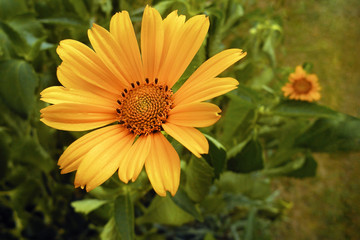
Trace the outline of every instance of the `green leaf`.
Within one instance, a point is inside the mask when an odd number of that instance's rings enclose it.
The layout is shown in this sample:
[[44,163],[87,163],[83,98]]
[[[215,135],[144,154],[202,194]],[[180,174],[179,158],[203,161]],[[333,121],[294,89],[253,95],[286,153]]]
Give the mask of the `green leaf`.
[[12,147],[12,156],[15,162],[26,164],[30,164],[30,167],[36,167],[40,169],[46,173],[50,172],[55,166],[55,162],[43,148],[35,138],[31,137],[24,137],[17,140],[16,145]]
[[322,117],[331,118],[338,117],[339,113],[327,107],[319,105],[315,103],[305,102],[303,101],[287,100],[280,103],[276,106],[273,108],[272,112],[277,115],[295,117]]
[[17,55],[22,57],[26,56],[26,55],[30,48],[23,36],[21,35],[10,26],[7,23],[3,22],[0,21],[0,30],[4,32],[9,40],[11,41],[11,44]]
[[77,15],[83,17],[81,18],[87,19],[89,18],[89,14],[87,9],[83,1],[84,0],[69,0],[73,7]]
[[177,191],[177,192],[175,196],[170,198],[174,201],[174,203],[177,205],[182,209],[193,216],[196,220],[201,221],[203,221],[203,218],[198,210],[195,205],[188,196],[186,192],[181,188]]
[[26,12],[27,10],[26,1],[24,0],[0,0],[0,19],[4,20],[12,17]]
[[271,185],[269,180],[264,178],[263,176],[251,174],[241,174],[228,171],[223,173],[220,178],[216,183],[222,193],[228,193],[241,194],[249,197],[255,199],[264,199],[272,193]]
[[8,169],[8,162],[10,155],[10,146],[9,144],[11,140],[10,136],[6,133],[4,128],[0,127],[0,180],[2,180],[5,176]]
[[[239,96],[233,94],[229,94],[230,102],[226,110],[223,122],[222,121],[223,127],[223,132],[222,130],[221,140],[225,145],[231,143],[234,135],[240,135],[240,137],[245,136],[246,138],[246,133],[248,130],[249,125],[255,117],[254,113],[255,105],[249,102],[250,101],[245,100]],[[238,139],[241,141],[243,139]]]
[[120,238],[126,240],[130,240],[135,238],[134,229],[134,207],[129,192],[127,192],[123,195],[120,195],[115,199],[114,212],[115,221],[117,228],[119,232]]
[[286,175],[288,176],[298,178],[313,177],[316,175],[317,165],[317,163],[313,157],[310,153],[307,153],[305,157],[305,161],[304,163],[301,167],[294,171]]
[[240,152],[233,157],[228,160],[228,169],[236,172],[243,173],[248,173],[254,171],[259,170],[263,168],[263,163],[262,148],[258,140],[250,140],[244,147],[241,152]]
[[188,195],[193,201],[198,202],[202,201],[207,194],[212,183],[212,180],[214,175],[214,171],[212,167],[210,167],[208,163],[202,158],[198,159],[192,158],[189,164],[186,168],[186,180],[185,189]]
[[265,67],[260,74],[255,76],[255,77],[251,79],[251,87],[254,89],[261,89],[271,81],[274,77],[274,72],[272,68],[270,67]]
[[289,159],[285,164],[280,166],[280,167],[265,169],[262,172],[263,175],[270,177],[287,175],[288,174],[295,171],[296,170],[300,169],[305,163],[306,158],[303,156],[293,159]]
[[83,213],[84,214],[88,214],[93,211],[97,209],[107,203],[109,201],[104,200],[94,199],[82,199],[84,200],[80,200],[71,202],[71,206],[74,208],[75,212]]
[[59,17],[55,17],[39,19],[40,22],[43,23],[48,24],[52,24],[64,26],[78,27],[82,27],[87,26],[85,22],[83,20],[76,16],[63,16]]
[[338,118],[321,118],[316,121],[312,126],[295,140],[295,145],[299,147],[312,149],[312,151],[321,152],[349,151],[360,151],[360,119],[349,116],[343,115]]
[[0,70],[1,74],[0,83],[0,96],[3,100],[12,110],[16,112],[20,115],[24,117],[28,115],[31,111],[34,105],[35,97],[35,90],[38,84],[38,80],[33,68],[27,62],[19,60],[9,60],[0,62]]
[[116,227],[115,220],[114,218],[111,218],[106,224],[103,229],[100,235],[100,239],[103,240],[119,240],[120,238],[119,233]]
[[209,153],[201,156],[208,162],[208,164],[214,168],[214,173],[216,178],[219,178],[221,172],[224,171],[226,164],[226,152],[225,148],[220,142],[213,138],[208,135],[204,134],[208,140],[209,146]]
[[136,219],[137,224],[152,223],[156,223],[168,225],[180,226],[186,223],[194,220],[193,216],[183,210],[175,204],[173,200],[169,196],[165,197],[156,196],[153,200],[143,216]]

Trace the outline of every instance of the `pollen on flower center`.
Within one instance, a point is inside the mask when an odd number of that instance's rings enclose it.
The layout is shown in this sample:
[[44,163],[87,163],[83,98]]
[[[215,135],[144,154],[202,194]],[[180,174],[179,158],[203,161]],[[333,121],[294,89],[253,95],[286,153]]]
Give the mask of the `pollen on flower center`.
[[131,89],[124,89],[118,101],[119,106],[117,109],[119,123],[136,135],[147,135],[154,132],[161,131],[161,126],[167,119],[169,110],[171,109],[172,103],[171,97],[173,92],[165,85],[158,85],[158,79],[155,79],[155,83],[149,83],[149,79],[146,79],[146,84],[141,84],[138,82],[131,84]]
[[295,81],[293,85],[294,91],[296,91],[296,92],[301,94],[303,93],[307,93],[311,90],[312,86],[311,82],[310,82],[305,79],[300,79],[296,81]]

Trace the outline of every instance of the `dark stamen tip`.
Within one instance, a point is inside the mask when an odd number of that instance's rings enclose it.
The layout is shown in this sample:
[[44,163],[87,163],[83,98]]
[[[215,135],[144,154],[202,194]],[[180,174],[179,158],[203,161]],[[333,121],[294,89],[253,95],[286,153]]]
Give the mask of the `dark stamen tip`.
[[132,88],[136,88],[135,87],[134,83],[131,83]]

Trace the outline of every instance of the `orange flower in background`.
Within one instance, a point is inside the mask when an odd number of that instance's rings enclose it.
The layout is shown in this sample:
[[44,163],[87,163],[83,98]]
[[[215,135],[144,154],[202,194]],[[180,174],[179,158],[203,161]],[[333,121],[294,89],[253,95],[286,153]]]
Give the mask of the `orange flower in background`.
[[295,72],[290,74],[289,79],[290,83],[287,83],[282,89],[285,97],[289,97],[291,99],[311,102],[319,100],[321,96],[319,92],[321,88],[318,83],[318,77],[314,74],[307,74],[301,66],[297,66]]
[[124,182],[135,181],[144,166],[154,190],[161,196],[165,196],[167,190],[174,196],[178,188],[180,177],[180,160],[178,154],[162,133],[163,130],[183,145],[197,157],[208,152],[208,143],[204,135],[194,127],[206,127],[215,123],[220,117],[221,110],[215,105],[205,101],[235,89],[239,82],[232,78],[216,78],[219,74],[246,55],[241,49],[230,49],[219,53],[203,63],[174,94],[171,89],[184,72],[202,44],[209,27],[209,19],[203,15],[195,16],[186,21],[184,16],[174,11],[163,20],[157,10],[147,6],[144,11],[141,28],[141,55],[129,14],[125,11],[115,14],[111,19],[110,32],[95,24],[88,32],[89,39],[94,50],[75,40],[63,40],[56,50],[63,62],[58,68],[57,75],[62,86],[49,87],[41,93],[41,100],[53,104],[41,110],[41,121],[53,128],[71,131],[82,131],[100,128],[85,135],[70,145],[61,156],[58,163],[63,174],[77,170],[75,178],[75,187],[85,187],[88,192],[103,183],[118,170],[118,177]]

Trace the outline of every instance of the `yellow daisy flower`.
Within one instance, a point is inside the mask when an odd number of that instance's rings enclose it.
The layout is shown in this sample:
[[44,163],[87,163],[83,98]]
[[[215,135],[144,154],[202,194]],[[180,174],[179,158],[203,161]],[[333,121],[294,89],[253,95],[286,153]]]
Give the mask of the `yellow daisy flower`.
[[294,73],[291,73],[288,78],[290,82],[286,84],[286,85],[282,87],[282,91],[284,92],[284,96],[290,99],[305,101],[310,102],[320,100],[321,96],[319,92],[321,88],[318,83],[317,75],[313,74],[307,74],[301,66],[297,66]]
[[41,92],[41,100],[53,104],[41,110],[41,121],[53,128],[71,131],[82,131],[99,128],[83,136],[70,145],[61,156],[58,163],[63,174],[77,170],[74,184],[89,191],[103,183],[117,171],[120,180],[126,183],[130,180],[135,181],[144,166],[154,190],[161,196],[165,196],[167,190],[174,196],[178,188],[180,177],[180,160],[178,154],[161,132],[164,131],[182,144],[196,156],[208,153],[208,142],[201,132],[194,127],[207,127],[218,121],[221,110],[215,105],[205,101],[235,89],[239,82],[232,78],[215,78],[223,71],[246,55],[241,49],[232,49],[224,51],[214,56],[201,65],[181,87],[177,92],[173,93],[171,89],[184,72],[202,44],[209,27],[209,18],[203,15],[194,16],[185,22],[185,16],[172,12],[164,20],[155,9],[147,6],[144,11],[141,28],[141,54],[128,12],[124,11],[115,14],[111,19],[109,31],[95,24],[88,32],[89,37],[93,50],[80,42],[73,40],[62,40],[56,50],[63,62],[58,68],[57,75],[62,86],[50,87]]

